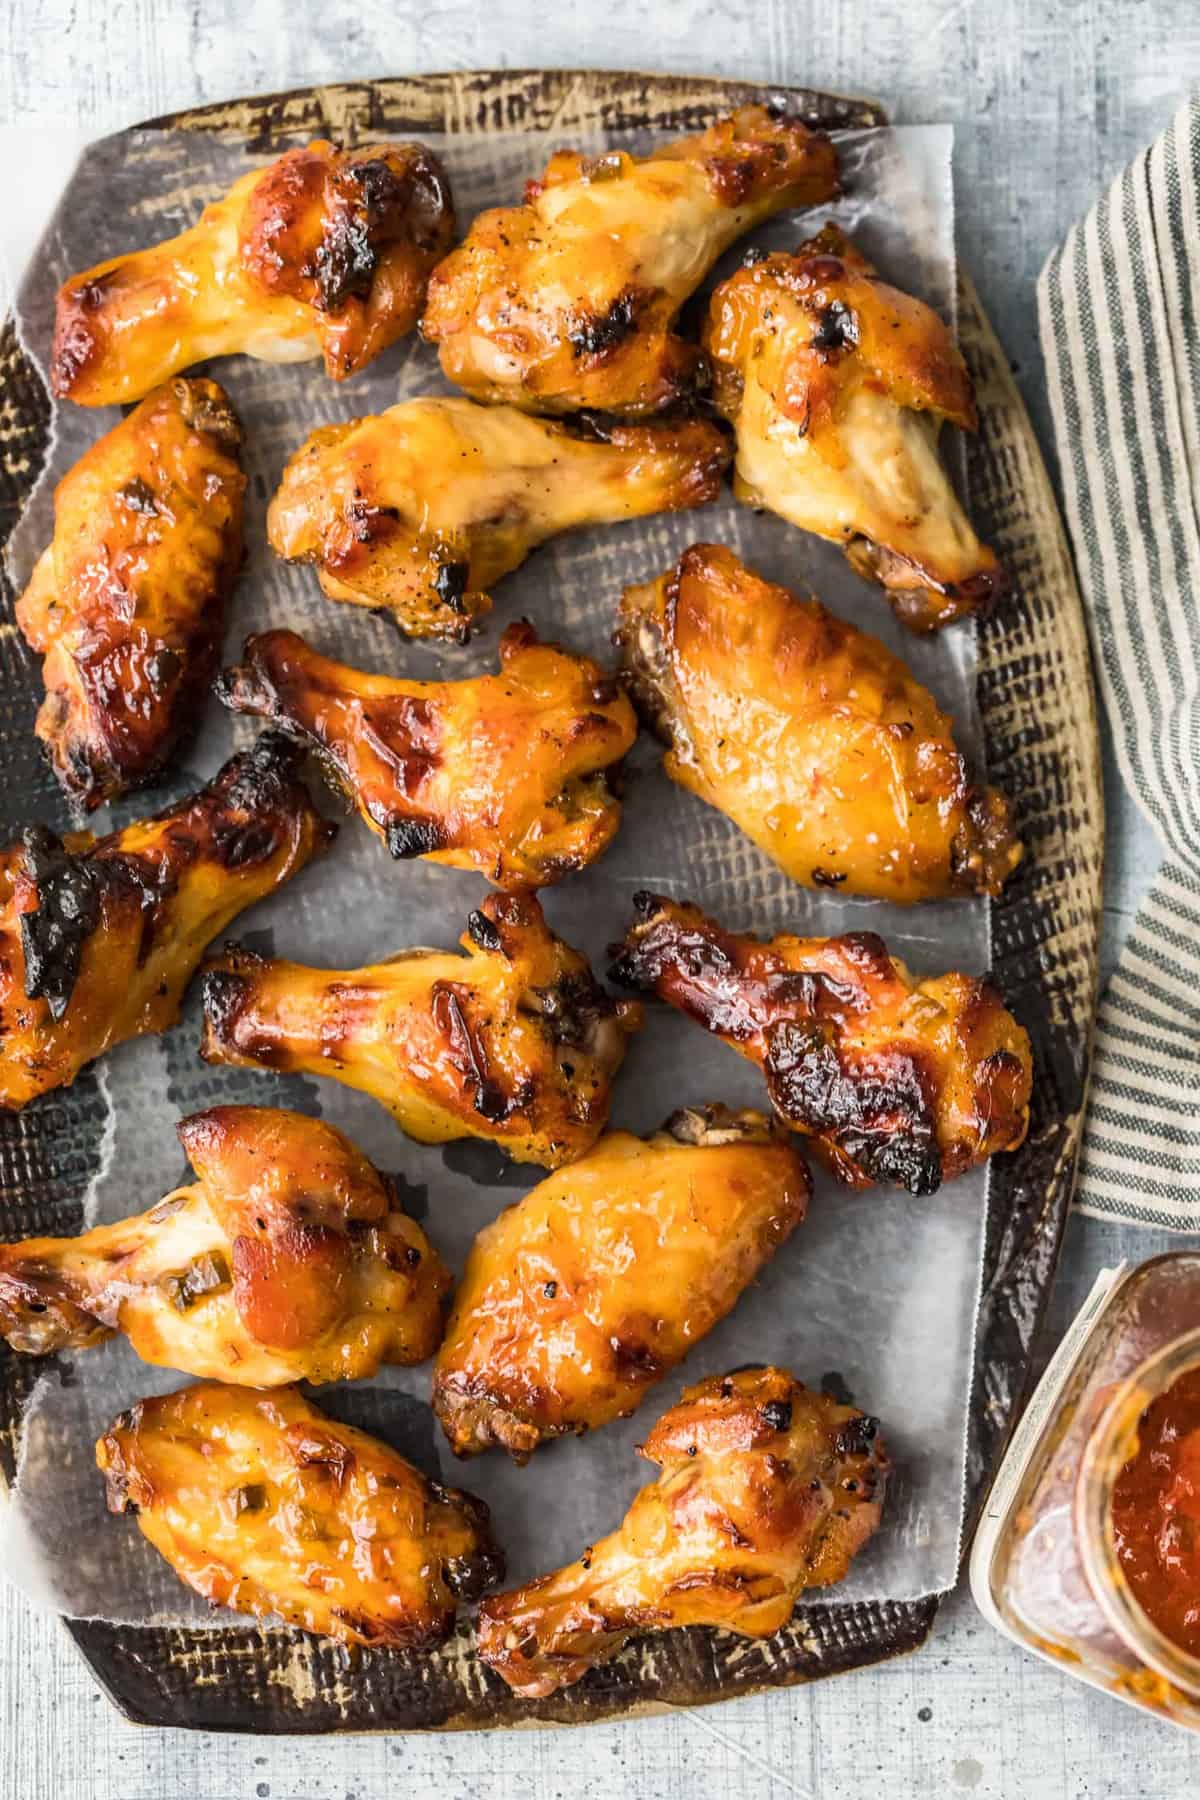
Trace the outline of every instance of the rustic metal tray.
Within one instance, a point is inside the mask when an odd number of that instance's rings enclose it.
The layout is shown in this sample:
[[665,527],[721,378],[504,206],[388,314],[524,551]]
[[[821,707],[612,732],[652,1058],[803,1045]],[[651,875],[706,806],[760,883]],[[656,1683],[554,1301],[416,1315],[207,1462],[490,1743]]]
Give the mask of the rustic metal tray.
[[[1059,517],[1039,450],[1004,356],[969,280],[960,278],[959,337],[977,388],[983,428],[967,449],[973,512],[1013,574],[1013,592],[980,631],[978,693],[991,777],[1011,795],[1028,858],[991,915],[995,977],[1033,1039],[1036,1067],[1031,1129],[1023,1150],[993,1165],[968,1452],[968,1525],[1010,1427],[1029,1376],[1030,1349],[1052,1278],[1075,1172],[1096,982],[1103,820],[1096,725],[1083,617]],[[483,1727],[535,1722],[575,1723],[724,1698],[848,1670],[918,1646],[932,1628],[937,1596],[909,1602],[806,1605],[777,1636],[760,1644],[697,1628],[668,1634],[542,1703],[519,1701],[470,1655],[467,1627],[435,1655],[352,1652],[291,1630],[235,1625],[208,1631],[68,1621],[67,1628],[112,1700],[136,1722],[215,1729],[299,1732]],[[554,130],[556,141],[597,123],[609,132],[698,129],[732,105],[767,98],[774,90],[701,78],[571,71],[463,73],[374,81],[241,100],[152,121],[150,128],[218,133],[270,154],[306,137]],[[104,1108],[90,1075],[17,1115],[0,1114],[0,1237],[78,1230],[83,1192],[99,1165]],[[39,756],[31,728],[41,686],[12,624],[13,592],[0,568],[0,824],[6,833],[31,815],[65,824],[61,800]],[[5,541],[46,454],[51,410],[39,376],[19,347],[11,322],[0,328],[0,543]],[[11,1479],[22,1408],[40,1367],[0,1349],[0,1476]],[[788,87],[788,105],[827,129],[885,124],[879,105]]]

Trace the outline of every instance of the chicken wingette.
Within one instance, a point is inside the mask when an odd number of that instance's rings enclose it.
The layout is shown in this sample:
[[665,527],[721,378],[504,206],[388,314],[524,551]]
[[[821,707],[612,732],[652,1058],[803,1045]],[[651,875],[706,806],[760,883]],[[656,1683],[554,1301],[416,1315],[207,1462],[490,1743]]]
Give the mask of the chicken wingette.
[[160,387],[83,455],[55,489],[55,532],[16,607],[16,621],[32,649],[42,656],[46,695],[35,730],[68,797],[88,810],[155,779],[199,717],[218,663],[226,604],[243,560],[241,430],[225,392],[213,381],[179,378]]
[[513,888],[545,886],[594,861],[610,844],[620,822],[620,805],[609,784],[609,772],[631,746],[638,730],[632,708],[615,681],[590,659],[538,641],[532,626],[522,621],[507,628],[500,642],[500,673],[442,682],[400,680],[360,671],[323,657],[293,632],[273,631],[247,641],[241,666],[223,673],[217,691],[232,711],[264,716],[317,752],[333,779],[351,796],[362,818],[397,858],[416,857],[481,872],[498,886]]
[[524,205],[486,211],[475,219],[465,241],[440,263],[430,281],[422,334],[438,346],[444,374],[475,398],[553,414],[591,408],[631,416],[654,413],[691,393],[705,381],[704,357],[673,330],[680,307],[738,236],[779,211],[824,203],[838,193],[837,153],[827,136],[760,106],[749,106],[640,158],[618,150],[591,158],[566,149],[553,155],[542,178],[527,184]]
[[972,431],[978,422],[970,378],[948,328],[929,306],[885,283],[837,227],[829,226],[794,254],[756,255],[717,289],[710,305],[704,339],[713,364],[715,400],[736,429],[735,494],[843,547],[855,568],[881,584],[899,619],[914,631],[927,632],[989,606],[1004,584],[996,556],[976,535],[938,457],[938,435],[943,420]]
[[168,1194],[148,1212],[65,1239],[37,1238],[0,1246],[0,1334],[13,1349],[35,1355],[91,1346],[120,1331],[145,1362],[261,1389],[299,1380],[317,1383],[371,1377],[384,1363],[413,1364],[430,1356],[440,1341],[450,1274],[418,1225],[401,1210],[391,1185],[339,1131],[321,1120],[271,1108],[226,1105],[191,1117],[177,1125],[178,1137],[198,1179]]
[[206,948],[240,912],[284,884],[332,840],[336,828],[320,816],[295,771],[303,753],[278,734],[266,734],[250,752],[233,757],[204,788],[179,804],[98,840],[81,833],[62,841],[42,825],[27,828],[18,842],[0,854],[0,1107],[14,1108],[71,1081],[91,1059],[130,1037],[163,1031],[177,1019],[183,992]]
[[228,946],[209,968],[204,985],[205,1029],[201,1055],[210,1062],[321,1074],[368,1093],[390,1111],[406,1134],[428,1144],[475,1136],[498,1143],[513,1159],[555,1167],[578,1158],[592,1146],[607,1121],[613,1079],[624,1057],[627,1037],[642,1023],[638,1004],[616,1001],[596,982],[585,959],[549,931],[534,896],[491,894],[471,917],[461,943],[466,954],[414,949],[377,965],[344,971],[309,968]]
[[723,930],[693,905],[642,892],[634,897],[636,916],[611,972],[613,979],[655,994],[762,1067],[772,1104],[787,1126],[806,1137],[838,1178],[854,1188],[885,1180],[924,1195],[998,1152],[1018,1148],[1028,1127],[1032,1073],[1030,1041],[988,980],[952,973],[918,981],[872,932],[809,940],[784,933],[768,941]]
[[456,1454],[465,1457],[499,1444],[523,1464],[541,1442],[593,1429],[634,1412],[653,1383],[669,1373],[726,1314],[805,1215],[811,1187],[807,1169],[792,1145],[761,1115],[715,1107],[678,1113],[648,1141],[618,1131],[604,1136],[582,1160],[551,1175],[480,1233],[472,1247],[435,1367],[432,1405]]
[[732,450],[718,427],[700,420],[639,426],[571,426],[529,417],[511,407],[481,407],[466,399],[430,396],[404,402],[381,414],[316,429],[291,459],[268,511],[268,541],[280,557],[318,565],[320,585],[329,598],[391,611],[399,627],[411,636],[466,639],[473,620],[492,607],[487,589],[521,564],[537,545],[568,529],[696,507],[716,499]]
[[791,877],[804,885],[902,902],[969,894],[997,895],[1021,856],[1006,800],[994,789],[973,784],[953,740],[952,723],[902,662],[876,639],[751,572],[727,548],[702,544],[685,551],[676,568],[652,583],[625,590],[617,636],[628,682],[641,714],[669,747],[664,766],[673,780],[725,813]]
[[576,1563],[483,1602],[478,1627],[479,1655],[521,1698],[543,1698],[579,1680],[589,1669],[612,1659],[633,1636],[674,1627],[706,1625],[757,1638],[770,1636],[788,1623],[799,1594],[837,1583],[880,1524],[889,1468],[876,1420],[832,1397],[809,1390],[781,1368],[757,1368],[708,1379],[691,1388],[658,1422],[638,1452],[662,1472],[635,1497],[619,1529],[586,1549]]
[[323,357],[327,374],[337,381],[355,373],[418,322],[430,270],[454,240],[455,222],[448,184],[438,159],[420,143],[382,143],[344,150],[319,139],[239,178],[225,195],[205,208],[194,227],[151,248],[111,258],[66,281],[58,296],[50,375],[54,394],[87,405],[126,403],[140,398],[174,374],[204,359],[239,353],[279,364]]
[[183,1581],[209,1602],[350,1643],[401,1649],[433,1649],[452,1633],[458,1601],[475,1600],[503,1575],[504,1559],[493,1538],[487,1507],[471,1495],[429,1480],[387,1444],[325,1416],[293,1387],[262,1393],[208,1381],[165,1396],[144,1399],[117,1418],[95,1447],[111,1513],[133,1513],[143,1534]]

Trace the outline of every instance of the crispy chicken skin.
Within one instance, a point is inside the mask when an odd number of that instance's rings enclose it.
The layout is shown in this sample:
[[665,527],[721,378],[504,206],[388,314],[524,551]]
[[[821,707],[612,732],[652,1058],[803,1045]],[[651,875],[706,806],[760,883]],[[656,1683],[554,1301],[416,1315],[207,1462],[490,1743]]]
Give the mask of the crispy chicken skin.
[[503,1576],[503,1556],[493,1540],[487,1506],[467,1493],[432,1482],[385,1443],[325,1416],[293,1387],[265,1393],[208,1381],[162,1397],[146,1398],[118,1417],[95,1446],[111,1513],[135,1513],[140,1530],[186,1584],[212,1603],[260,1617],[279,1616],[289,1625],[351,1644],[407,1649],[433,1648],[451,1635],[458,1600],[474,1600]]
[[948,329],[931,308],[883,282],[838,228],[830,225],[795,253],[754,256],[713,294],[705,331],[718,407],[736,426],[735,494],[845,548],[856,569],[881,583],[898,617],[913,631],[928,632],[989,606],[1004,584],[996,556],[976,537],[939,460],[936,441],[943,420],[973,431],[977,422],[970,378]]
[[528,183],[524,205],[487,211],[475,218],[465,242],[441,262],[431,278],[421,333],[438,346],[444,373],[474,398],[552,414],[590,408],[632,416],[652,414],[694,391],[705,380],[704,360],[697,348],[672,333],[677,312],[727,248],[745,231],[781,210],[824,203],[838,193],[837,156],[829,138],[756,105],[741,109],[699,132],[636,158],[618,151],[592,158],[565,149],[553,155],[542,178]]
[[450,1275],[416,1222],[400,1210],[388,1183],[338,1130],[320,1120],[270,1108],[227,1106],[193,1116],[177,1126],[180,1142],[197,1174],[195,1183],[173,1191],[147,1213],[67,1239],[38,1238],[0,1246],[0,1333],[14,1350],[38,1354],[86,1347],[120,1331],[145,1362],[260,1389],[299,1380],[317,1383],[371,1377],[386,1363],[412,1364],[431,1356],[440,1339]]
[[511,407],[484,408],[460,397],[429,396],[401,403],[381,414],[317,429],[291,459],[268,511],[268,539],[281,558],[317,564],[321,587],[329,598],[391,611],[399,627],[411,636],[466,639],[474,619],[491,609],[488,587],[521,565],[535,546],[568,529],[695,507],[717,499],[732,449],[717,426],[697,420],[645,426],[567,426],[529,417]]
[[964,893],[997,895],[1022,854],[1002,794],[972,784],[953,740],[951,721],[900,660],[878,640],[831,616],[821,605],[760,579],[723,546],[699,544],[686,551],[676,568],[655,582],[625,590],[617,635],[628,683],[643,718],[669,746],[664,766],[672,779],[734,820],[790,877],[806,885],[903,903]]
[[218,663],[226,602],[241,567],[243,476],[240,466],[241,429],[224,391],[211,380],[177,379],[161,386],[92,447],[59,483],[55,496],[55,532],[16,608],[16,620],[31,648],[43,656],[46,696],[35,727],[68,798],[89,810],[155,779],[188,729],[197,721]]
[[294,632],[273,631],[247,641],[242,665],[223,674],[217,691],[232,711],[267,717],[318,753],[332,778],[352,797],[361,816],[397,859],[418,856],[454,867],[475,869],[506,889],[550,884],[594,861],[610,843],[620,822],[620,806],[609,785],[608,772],[630,748],[638,730],[633,709],[615,681],[590,659],[538,641],[534,628],[525,622],[510,625],[500,641],[501,673],[448,682],[405,681],[359,671],[321,656]]
[[420,143],[385,143],[344,150],[319,139],[241,177],[223,197],[205,208],[194,228],[145,250],[118,256],[69,279],[58,294],[50,379],[54,395],[92,406],[134,401],[185,368],[207,358],[242,353],[270,362],[291,363],[323,356],[328,376],[339,381],[359,370],[418,322],[430,270],[454,241],[455,221],[448,185],[438,159]]
[[627,1037],[641,1026],[641,1006],[615,1000],[596,982],[585,959],[549,931],[535,897],[492,893],[471,917],[461,941],[466,955],[418,948],[383,963],[348,971],[313,969],[229,946],[205,976],[203,1057],[210,1062],[321,1074],[373,1095],[412,1138],[431,1144],[473,1136],[497,1142],[514,1160],[554,1167],[578,1159],[593,1145],[608,1118],[612,1081],[624,1057]]
[[545,1698],[617,1655],[631,1637],[671,1627],[709,1625],[752,1637],[768,1637],[788,1623],[799,1594],[837,1583],[879,1526],[890,1465],[874,1419],[826,1395],[813,1392],[779,1368],[757,1368],[699,1382],[659,1420],[638,1453],[662,1472],[636,1496],[620,1527],[564,1569],[483,1601],[477,1643],[481,1658],[522,1698]]
[[806,1167],[789,1142],[759,1113],[734,1114],[716,1106],[676,1115],[660,1133],[646,1141],[622,1132],[609,1133],[579,1162],[547,1178],[476,1237],[435,1367],[432,1403],[456,1455],[471,1455],[498,1443],[523,1464],[540,1443],[566,1433],[580,1433],[633,1413],[652,1384],[671,1371],[726,1313],[804,1216],[812,1187]]
[[611,972],[613,979],[656,994],[763,1068],[772,1104],[789,1127],[805,1136],[839,1179],[856,1188],[884,1180],[925,1195],[997,1152],[1018,1148],[1027,1130],[1031,1087],[1030,1042],[989,981],[954,973],[917,981],[873,932],[807,940],[785,933],[767,942],[725,931],[694,906],[643,892],[634,897],[636,916]]
[[69,1084],[88,1062],[129,1037],[162,1031],[175,1022],[185,987],[209,943],[244,909],[281,886],[332,840],[336,828],[320,817],[295,772],[300,750],[275,734],[268,734],[249,752],[233,757],[205,787],[178,805],[98,840],[80,833],[63,841],[43,826],[30,826],[16,844],[0,854],[0,1107],[15,1108],[52,1089]]

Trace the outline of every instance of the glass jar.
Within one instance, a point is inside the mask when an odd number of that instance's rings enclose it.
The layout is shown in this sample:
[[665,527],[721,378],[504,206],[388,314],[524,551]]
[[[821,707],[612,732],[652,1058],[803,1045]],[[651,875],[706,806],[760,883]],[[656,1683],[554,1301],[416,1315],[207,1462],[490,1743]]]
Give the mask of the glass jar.
[[970,1564],[971,1589],[986,1618],[1016,1641],[1085,1681],[1184,1727],[1200,1731],[1200,1660],[1166,1638],[1138,1604],[1116,1553],[1112,1517],[1113,1486],[1136,1449],[1139,1422],[1147,1406],[1189,1370],[1200,1367],[1200,1253],[1180,1252],[1102,1273],[1034,1394],[997,1473],[975,1541]]

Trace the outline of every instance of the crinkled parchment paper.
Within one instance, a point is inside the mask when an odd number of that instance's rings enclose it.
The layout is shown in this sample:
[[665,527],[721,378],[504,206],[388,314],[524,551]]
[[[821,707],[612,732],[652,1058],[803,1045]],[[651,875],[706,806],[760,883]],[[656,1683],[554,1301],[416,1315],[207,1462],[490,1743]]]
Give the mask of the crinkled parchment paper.
[[[499,1453],[456,1465],[428,1409],[428,1366],[318,1395],[324,1405],[389,1437],[431,1475],[469,1487],[489,1502],[516,1582],[563,1562],[616,1523],[649,1471],[632,1450],[688,1381],[752,1361],[779,1360],[814,1384],[833,1374],[882,1421],[898,1468],[881,1532],[839,1590],[840,1599],[906,1599],[953,1584],[962,1523],[964,1454],[985,1207],[982,1170],[923,1200],[892,1191],[848,1194],[820,1175],[811,1215],[721,1327],[623,1423],[543,1450],[521,1471]],[[289,625],[348,663],[429,678],[491,669],[503,624],[526,614],[544,635],[605,658],[621,586],[653,577],[697,538],[725,541],[765,575],[810,591],[896,646],[956,717],[965,750],[982,751],[973,705],[974,639],[968,626],[927,642],[910,639],[834,548],[725,499],[705,511],[561,537],[500,585],[492,618],[466,649],[406,643],[385,618],[322,598],[312,571],[280,564],[265,547],[264,512],[285,460],[312,428],[444,387],[433,352],[411,337],[345,386],[328,382],[316,363],[277,369],[239,357],[214,366],[246,426],[249,560],[231,612],[227,661],[250,631]],[[347,1131],[380,1166],[404,1175],[410,1205],[453,1268],[460,1268],[474,1233],[538,1178],[479,1143],[424,1148],[406,1140],[382,1108],[334,1083],[206,1067],[198,1058],[199,1011],[195,986],[178,1027],[118,1049],[99,1065],[99,1088],[108,1110],[102,1171],[86,1199],[89,1223],[145,1209],[186,1175],[173,1130],[177,1118],[217,1102],[281,1103],[323,1115]],[[604,970],[606,945],[624,931],[634,890],[646,886],[693,898],[731,927],[821,933],[871,926],[918,971],[987,968],[987,907],[965,902],[904,909],[807,892],[791,884],[725,819],[665,780],[658,746],[644,736],[633,751],[621,834],[600,864],[544,895],[549,922]],[[141,1396],[181,1384],[175,1373],[147,1368],[119,1341],[77,1356],[45,1375],[29,1408],[18,1484],[0,1519],[0,1567],[26,1590],[62,1612],[125,1622],[197,1621],[213,1616],[183,1589],[130,1522],[107,1517],[92,1444],[117,1412]],[[198,135],[152,132],[103,141],[85,153],[20,292],[19,315],[28,349],[45,365],[56,287],[71,271],[181,229],[249,164],[245,150]],[[412,944],[452,946],[485,890],[482,879],[420,862],[398,863],[352,818],[330,857],[236,923],[232,934],[262,950],[338,967],[381,958]],[[937,127],[847,135],[842,146],[849,194],[836,210],[886,272],[951,314],[954,294],[949,129]],[[613,1124],[646,1133],[681,1103],[765,1103],[756,1070],[674,1014],[654,1007],[617,1084]],[[448,164],[463,225],[482,207],[514,198],[554,145],[519,135],[434,143]],[[53,483],[118,415],[64,405],[57,409],[52,463],[17,530],[10,554],[20,584],[51,532]],[[114,808],[115,824],[188,791],[255,734],[256,721],[231,721],[212,703],[202,734],[162,793]],[[753,241],[788,248],[823,221],[826,212],[778,218]]]

